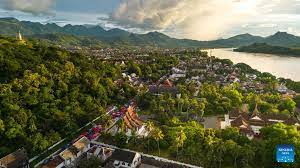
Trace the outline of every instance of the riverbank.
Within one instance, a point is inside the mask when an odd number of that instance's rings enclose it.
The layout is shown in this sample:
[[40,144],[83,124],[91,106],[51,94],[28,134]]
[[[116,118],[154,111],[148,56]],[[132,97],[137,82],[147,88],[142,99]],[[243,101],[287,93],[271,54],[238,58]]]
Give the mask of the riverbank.
[[258,71],[271,73],[277,77],[283,77],[281,78],[291,79],[295,81],[300,81],[300,67],[299,69],[300,63],[300,58],[296,57],[291,57],[287,56],[283,57],[279,55],[269,54],[246,53],[242,52],[235,52],[234,53],[233,48],[229,48],[225,49],[214,49],[210,50],[212,55],[218,58],[225,59],[230,59],[233,63],[237,64],[238,63],[243,63],[247,64],[253,68],[258,70]]

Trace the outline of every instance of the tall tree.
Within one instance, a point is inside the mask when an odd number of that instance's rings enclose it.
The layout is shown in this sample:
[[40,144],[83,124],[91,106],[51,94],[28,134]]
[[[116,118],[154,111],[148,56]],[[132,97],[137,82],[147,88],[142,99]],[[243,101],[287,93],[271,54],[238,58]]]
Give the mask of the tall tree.
[[185,142],[187,138],[185,132],[184,132],[182,127],[180,127],[180,131],[178,133],[176,138],[175,139],[175,143],[174,141],[176,148],[176,153],[177,151],[176,157],[178,160],[179,148],[182,147],[183,147],[184,143]]
[[163,139],[164,137],[164,135],[161,129],[157,127],[155,127],[151,132],[151,137],[153,137],[153,138],[157,143],[158,151],[159,157],[160,155],[160,145],[159,141]]

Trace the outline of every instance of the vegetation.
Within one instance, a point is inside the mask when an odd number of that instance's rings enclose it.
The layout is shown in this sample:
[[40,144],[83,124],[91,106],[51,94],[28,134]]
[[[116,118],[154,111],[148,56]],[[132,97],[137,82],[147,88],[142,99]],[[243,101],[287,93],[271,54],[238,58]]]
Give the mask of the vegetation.
[[284,55],[295,56],[300,56],[300,49],[296,49],[284,47],[276,46],[272,46],[265,43],[254,43],[254,44],[247,46],[240,47],[236,49],[234,49],[234,51],[241,52],[257,53],[274,54]]
[[93,49],[98,49],[106,47],[110,46],[109,45],[102,42],[101,41],[91,37],[81,37],[72,35],[62,34],[37,34],[35,35],[29,36],[30,39],[38,39],[40,43],[42,43],[41,42],[49,45],[49,44],[58,46],[62,46],[67,48],[71,48],[75,46],[86,47],[95,48]]
[[[239,68],[243,75],[247,73],[256,74],[258,80],[266,84],[266,92],[259,94],[251,90],[246,92],[236,83],[223,87],[214,82],[207,81],[198,88],[195,82],[178,81],[174,83],[180,94],[176,95],[165,93],[159,96],[150,94],[145,87],[131,85],[128,79],[122,77],[122,72],[134,73],[149,84],[164,81],[162,77],[170,74],[171,69],[184,60],[190,60],[189,53],[165,56],[160,53],[153,53],[142,60],[129,60],[124,67],[109,61],[101,61],[54,47],[50,47],[36,41],[19,42],[10,38],[0,37],[0,152],[1,156],[11,152],[20,147],[25,147],[31,156],[39,153],[58,141],[76,131],[90,121],[104,114],[107,106],[113,104],[117,105],[126,103],[135,96],[141,113],[146,113],[154,119],[147,122],[150,137],[144,138],[137,138],[135,134],[129,138],[124,131],[124,122],[120,121],[122,131],[113,137],[108,134],[102,134],[103,142],[112,143],[123,148],[128,148],[165,157],[176,160],[205,167],[295,167],[300,167],[298,160],[295,164],[277,164],[275,160],[275,145],[284,143],[295,144],[297,157],[300,153],[300,132],[293,126],[288,126],[281,123],[262,129],[262,140],[250,140],[245,136],[240,134],[238,128],[230,128],[223,130],[204,129],[200,122],[205,115],[217,115],[224,114],[244,104],[248,104],[251,111],[257,105],[259,110],[263,113],[279,113],[293,116],[296,105],[295,101],[299,104],[299,96],[293,100],[289,98],[282,100],[282,96],[273,90],[278,83],[274,76],[268,73],[261,73],[244,64],[236,64],[233,68]],[[85,167],[92,167],[101,164],[96,160],[92,158],[78,166]],[[293,88],[299,88],[298,83],[284,79],[280,79]],[[228,64],[233,67],[232,62],[228,60],[213,60]],[[102,118],[100,122],[106,124],[110,123],[110,118]],[[208,57],[203,52],[198,55]],[[219,73],[226,73],[221,69]],[[118,82],[121,78],[124,82]],[[199,92],[195,94],[197,88]]]
[[[152,32],[145,34],[135,34],[119,29],[114,29],[106,31],[102,27],[98,26],[68,25],[61,27],[53,23],[44,25],[40,23],[36,23],[28,21],[20,21],[14,18],[0,18],[0,34],[14,37],[19,30],[26,36],[35,36],[44,40],[54,40],[49,43],[54,43],[58,41],[55,37],[54,39],[50,36],[63,36],[57,39],[63,38],[66,45],[78,41],[74,43],[80,43],[85,45],[89,43],[110,45],[115,47],[124,46],[160,47],[165,48],[199,48],[197,47],[206,48],[213,48],[236,47],[248,45],[255,43],[262,43],[264,42],[272,45],[288,47],[300,47],[300,37],[288,34],[284,32],[279,32],[271,36],[265,38],[248,34],[242,34],[226,39],[221,39],[210,41],[200,41],[185,39],[178,39],[172,38],[164,34],[157,32]],[[68,35],[79,37],[76,39]],[[47,38],[43,35],[49,36]]]
[[299,156],[300,138],[300,132],[293,126],[287,126],[281,123],[268,127],[262,129],[262,134],[263,138],[260,140],[250,140],[245,136],[240,134],[238,128],[228,128],[224,130],[217,130],[209,129],[205,130],[201,125],[194,121],[186,122],[182,122],[176,117],[170,120],[167,124],[160,126],[154,126],[154,130],[161,126],[163,137],[159,140],[160,148],[157,145],[157,138],[156,134],[151,134],[149,138],[138,139],[134,137],[129,138],[128,141],[124,147],[139,151],[156,155],[162,154],[161,156],[187,163],[211,168],[222,167],[232,167],[236,168],[241,167],[263,167],[267,168],[280,167],[291,167],[295,168],[299,166],[299,162],[291,164],[281,164],[276,162],[275,151],[277,144],[294,144],[296,149],[296,156]]
[[[0,83],[0,155],[2,156],[21,147],[25,147],[30,155],[37,154],[87,123],[105,112],[106,105],[114,103],[120,103],[126,101],[134,96],[135,92],[131,86],[124,83],[124,85],[117,85],[112,82],[121,75],[121,68],[111,63],[107,63],[94,60],[90,60],[86,57],[79,54],[70,53],[66,51],[57,48],[44,46],[28,41],[26,45],[18,43],[18,42],[9,38],[0,37],[0,72],[1,76]],[[119,93],[121,89],[126,90],[126,93]]]

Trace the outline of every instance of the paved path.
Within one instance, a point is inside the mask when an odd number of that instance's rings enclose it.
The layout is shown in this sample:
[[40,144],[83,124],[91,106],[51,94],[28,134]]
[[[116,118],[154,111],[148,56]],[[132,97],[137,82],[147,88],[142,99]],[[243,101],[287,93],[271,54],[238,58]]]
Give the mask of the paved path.
[[205,121],[203,122],[201,122],[204,126],[205,129],[211,128],[216,129],[220,129],[219,120],[219,116],[212,116],[208,117],[203,117]]

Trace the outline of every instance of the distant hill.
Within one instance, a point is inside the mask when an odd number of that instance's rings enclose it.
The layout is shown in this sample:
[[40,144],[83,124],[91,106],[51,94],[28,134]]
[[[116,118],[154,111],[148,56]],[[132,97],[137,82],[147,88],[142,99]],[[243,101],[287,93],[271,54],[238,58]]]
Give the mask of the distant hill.
[[72,35],[62,34],[33,34],[35,35],[28,36],[28,38],[37,39],[45,43],[49,44],[62,46],[67,47],[80,46],[96,48],[101,48],[108,47],[109,45],[104,43],[101,41],[95,38],[91,37],[85,37]]
[[273,35],[269,36],[265,38],[264,43],[266,43],[275,46],[294,47],[299,47],[300,45],[300,37],[290,34],[289,34],[285,32],[278,32]]
[[[61,36],[65,41],[68,44],[72,43],[76,37],[81,37],[77,40],[79,45],[81,40],[86,40],[89,38],[93,38],[87,41],[94,42],[96,46],[98,43],[107,44],[115,46],[151,46],[169,48],[183,47],[188,48],[200,47],[201,48],[221,48],[238,47],[248,45],[255,43],[265,43],[273,45],[288,47],[300,47],[300,37],[289,34],[283,32],[279,32],[271,36],[267,37],[254,36],[250,34],[242,34],[226,39],[221,39],[210,41],[201,41],[186,39],[177,39],[158,32],[152,32],[145,34],[136,34],[120,29],[116,29],[106,30],[99,26],[72,25],[68,25],[61,27],[53,23],[43,24],[36,22],[24,21],[20,21],[14,18],[0,18],[0,34],[4,35],[13,36],[20,30],[23,35],[33,37],[41,38],[45,39],[45,34],[48,41],[54,38],[47,38],[51,34],[55,34],[56,37]],[[68,36],[68,38],[64,37]]]
[[266,43],[254,43],[254,44],[247,46],[240,47],[234,50],[234,51],[241,52],[257,53],[274,54],[284,55],[295,56],[299,56],[300,58],[300,49],[296,49],[285,47],[277,46],[273,46],[269,45]]

